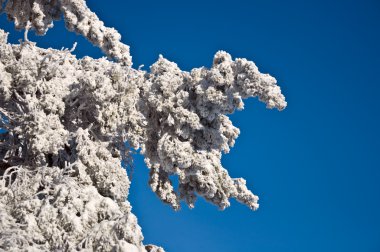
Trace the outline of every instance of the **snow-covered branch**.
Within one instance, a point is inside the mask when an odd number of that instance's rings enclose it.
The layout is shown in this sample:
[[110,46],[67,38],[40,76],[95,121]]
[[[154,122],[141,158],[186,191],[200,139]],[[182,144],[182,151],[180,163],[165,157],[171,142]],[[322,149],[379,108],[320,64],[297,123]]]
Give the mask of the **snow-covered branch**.
[[[196,68],[189,72],[180,70],[176,64],[160,56],[157,62],[152,65],[149,72],[131,68],[132,64],[128,46],[120,42],[120,35],[115,29],[106,27],[82,0],[14,0],[5,2],[5,11],[18,29],[33,29],[39,34],[43,34],[63,15],[67,28],[82,35],[116,61],[86,57],[78,59],[67,50],[41,49],[28,40],[14,46],[7,42],[7,34],[0,28],[0,115],[8,118],[5,132],[0,135],[0,248],[7,249],[14,247],[21,249],[56,250],[143,251],[164,251],[153,245],[144,246],[142,234],[127,199],[130,181],[120,161],[130,159],[130,154],[124,146],[125,142],[135,149],[140,149],[150,170],[150,186],[160,199],[178,210],[183,199],[191,208],[199,195],[222,209],[229,206],[229,199],[234,198],[254,210],[258,208],[258,198],[246,186],[245,180],[241,178],[231,178],[221,163],[222,152],[227,153],[234,144],[240,132],[229,119],[227,115],[243,108],[243,99],[256,96],[270,108],[284,109],[287,104],[274,78],[267,74],[261,74],[254,63],[245,59],[232,59],[228,53],[221,51],[217,52],[210,68]],[[172,179],[178,179],[178,191],[173,188]]]

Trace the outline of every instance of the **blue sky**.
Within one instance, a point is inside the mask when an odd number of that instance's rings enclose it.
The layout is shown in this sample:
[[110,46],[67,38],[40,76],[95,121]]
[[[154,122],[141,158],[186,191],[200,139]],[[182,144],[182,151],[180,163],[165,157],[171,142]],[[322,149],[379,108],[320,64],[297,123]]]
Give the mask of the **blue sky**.
[[[380,111],[379,99],[380,87],[380,2],[375,0],[346,1],[244,1],[204,0],[182,1],[92,1],[87,3],[108,26],[115,26],[123,36],[123,42],[130,45],[135,68],[144,63],[146,69],[162,54],[185,70],[201,66],[210,66],[215,52],[221,49],[228,51],[234,57],[245,57],[254,61],[262,72],[267,72],[276,77],[288,101],[288,108],[281,112],[265,109],[264,105],[253,99],[246,101],[245,110],[231,116],[232,120],[241,130],[241,134],[230,154],[224,156],[223,163],[233,177],[245,177],[249,187],[260,196],[260,210],[254,212],[232,200],[232,206],[223,212],[199,199],[194,210],[184,207],[178,213],[161,203],[148,187],[148,171],[141,156],[136,157],[134,175],[129,198],[145,234],[145,243],[159,244],[169,251],[209,251],[258,251],[263,252],[280,251],[284,252],[303,251],[380,251]],[[65,31],[61,21],[44,37],[28,36],[42,47],[71,47],[76,40],[79,44],[75,52],[79,58],[87,54],[97,58],[103,54],[80,37]],[[8,31],[14,31],[3,14],[0,18],[0,27]],[[9,40],[15,43],[22,33],[12,33]]]

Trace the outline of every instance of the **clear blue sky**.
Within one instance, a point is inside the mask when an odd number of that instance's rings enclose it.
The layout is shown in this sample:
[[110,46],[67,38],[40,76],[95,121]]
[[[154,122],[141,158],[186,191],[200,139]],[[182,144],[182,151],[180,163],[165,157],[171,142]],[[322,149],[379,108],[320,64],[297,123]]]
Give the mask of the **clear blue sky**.
[[[185,207],[178,213],[160,202],[147,186],[148,172],[141,157],[136,158],[130,199],[145,236],[145,243],[159,244],[169,252],[204,252],[257,251],[262,252],[345,251],[380,252],[380,104],[380,4],[379,0],[343,1],[247,1],[202,0],[184,1],[91,1],[87,3],[108,26],[115,26],[123,36],[123,42],[130,44],[135,68],[144,63],[148,68],[162,54],[185,70],[200,66],[210,66],[214,52],[221,49],[231,52],[233,57],[245,57],[256,62],[260,70],[276,77],[288,101],[288,108],[282,112],[266,110],[264,105],[254,100],[246,100],[246,109],[233,115],[232,119],[242,132],[230,154],[222,159],[232,176],[246,178],[249,187],[260,196],[260,208],[256,213],[234,201],[231,207],[223,212],[200,199],[192,211]],[[100,51],[78,36],[65,32],[61,21],[46,37],[29,37],[42,47],[71,47],[75,41],[80,42],[75,53],[80,57],[84,55],[101,56]],[[0,27],[12,31],[3,14],[0,18]],[[9,38],[14,42],[23,35],[13,33]]]

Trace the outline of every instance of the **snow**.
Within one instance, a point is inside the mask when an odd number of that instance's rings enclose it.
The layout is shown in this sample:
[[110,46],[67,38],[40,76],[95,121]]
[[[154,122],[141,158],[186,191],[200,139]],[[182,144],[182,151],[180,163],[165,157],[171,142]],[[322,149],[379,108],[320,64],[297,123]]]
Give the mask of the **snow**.
[[[130,183],[126,172],[120,163],[131,158],[130,150],[125,148],[125,141],[136,150],[140,148],[150,172],[149,185],[161,200],[178,210],[183,200],[192,208],[197,197],[202,197],[222,209],[229,207],[229,198],[235,198],[253,210],[259,208],[258,199],[246,186],[245,180],[241,178],[231,178],[221,163],[222,153],[229,152],[240,132],[226,116],[244,107],[243,99],[256,96],[270,108],[285,109],[286,102],[275,79],[269,75],[260,73],[255,64],[245,59],[234,59],[226,52],[220,51],[215,54],[211,68],[196,68],[189,72],[183,71],[174,63],[161,56],[150,68],[149,72],[131,68],[132,63],[128,45],[122,44],[120,35],[114,28],[107,28],[82,0],[47,1],[43,0],[25,1],[7,1],[4,11],[13,18],[17,29],[35,30],[39,34],[44,34],[62,14],[68,29],[82,35],[95,45],[100,47],[112,61],[105,58],[95,59],[88,57],[78,60],[69,49],[57,50],[39,48],[32,42],[26,40],[17,45],[7,44],[7,34],[0,28],[0,112],[9,119],[2,126],[7,130],[0,139],[0,249],[32,250],[132,251],[164,251],[159,247],[152,245],[143,246],[143,235],[127,199]],[[178,192],[172,186],[171,175],[178,175]]]

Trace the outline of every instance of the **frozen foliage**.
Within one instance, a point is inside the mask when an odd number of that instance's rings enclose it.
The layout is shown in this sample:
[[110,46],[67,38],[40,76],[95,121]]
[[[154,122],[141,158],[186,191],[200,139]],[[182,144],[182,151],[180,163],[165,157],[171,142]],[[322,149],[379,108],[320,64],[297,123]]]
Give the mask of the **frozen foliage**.
[[[147,121],[146,131],[142,147],[142,151],[146,158],[146,162],[151,169],[150,185],[160,198],[178,209],[180,200],[184,199],[189,206],[193,208],[196,195],[200,195],[223,209],[229,205],[229,198],[233,197],[255,210],[258,206],[257,202],[258,198],[246,188],[244,179],[232,179],[221,165],[220,161],[222,152],[228,152],[238,136],[239,131],[224,114],[233,113],[235,109],[243,109],[242,98],[257,96],[271,108],[283,109],[286,105],[284,98],[274,78],[260,73],[254,63],[243,59],[232,60],[228,53],[220,51],[215,55],[212,68],[208,69],[204,68],[193,69],[190,73],[181,71],[176,64],[161,57],[151,68],[151,72],[146,74],[142,91],[145,103],[142,112]],[[179,194],[175,192],[168,176],[173,174],[178,175],[179,183]]]
[[[39,34],[44,34],[53,25],[53,21],[63,16],[68,29],[83,35],[92,43],[100,47],[115,63],[105,58],[95,59],[88,57],[78,60],[70,50],[42,49],[26,39],[18,45],[12,45],[7,42],[7,34],[0,29],[0,126],[7,132],[0,133],[0,249],[8,250],[105,251],[164,251],[153,245],[143,245],[143,236],[127,199],[130,182],[126,172],[121,165],[121,161],[130,162],[131,154],[125,143],[135,149],[140,149],[150,170],[150,186],[160,199],[178,210],[182,201],[193,208],[197,197],[201,196],[221,209],[228,207],[230,198],[234,198],[254,210],[258,208],[258,197],[247,189],[245,180],[241,178],[231,178],[221,163],[222,153],[227,153],[234,144],[239,132],[226,115],[243,108],[243,99],[256,96],[270,108],[285,109],[286,103],[274,77],[260,73],[254,63],[245,59],[232,59],[228,53],[221,51],[216,53],[211,68],[197,68],[189,72],[181,71],[176,64],[160,56],[149,72],[133,69],[128,46],[121,43],[119,32],[104,25],[82,0],[50,0],[6,1],[0,0],[3,10],[19,29],[34,30]],[[173,189],[172,179],[178,179],[178,190]]]
[[109,57],[114,58],[123,64],[130,65],[132,64],[128,46],[120,42],[122,36],[113,28],[105,27],[103,22],[86,6],[86,2],[82,0],[0,0],[0,11],[6,1],[4,10],[10,20],[14,21],[15,25],[17,29],[34,29],[38,35],[44,35],[49,28],[53,27],[53,20],[57,20],[64,16],[65,23],[67,28],[80,34],[87,38],[93,44],[101,48]]

